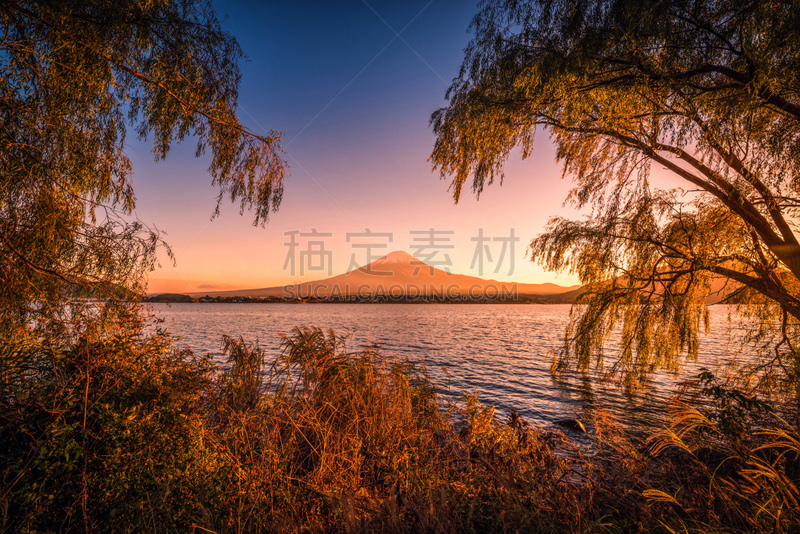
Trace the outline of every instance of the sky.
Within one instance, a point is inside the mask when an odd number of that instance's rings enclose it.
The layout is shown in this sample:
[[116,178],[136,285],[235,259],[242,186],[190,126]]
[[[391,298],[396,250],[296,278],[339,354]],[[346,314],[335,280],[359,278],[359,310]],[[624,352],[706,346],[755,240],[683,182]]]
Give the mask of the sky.
[[249,58],[242,63],[238,114],[244,125],[258,133],[281,130],[288,169],[281,208],[264,227],[253,226],[253,213],[240,214],[238,204],[222,203],[220,215],[212,220],[218,192],[207,172],[209,157],[195,158],[192,140],[174,146],[165,161],[154,162],[148,145],[129,138],[125,149],[133,164],[137,218],[162,232],[176,257],[175,265],[162,253],[160,268],[150,274],[148,292],[187,292],[268,287],[335,276],[394,250],[403,250],[450,272],[523,283],[553,282],[566,286],[578,283],[573,275],[546,272],[530,260],[528,245],[552,216],[579,217],[573,209],[561,205],[573,184],[562,178],[553,147],[545,133],[539,136],[533,154],[525,160],[513,154],[505,168],[505,182],[487,187],[479,198],[465,190],[458,204],[454,204],[449,185],[428,162],[435,141],[429,123],[431,113],[447,104],[444,93],[459,70],[469,38],[468,26],[478,7],[474,2],[441,0],[403,1],[356,0],[331,2],[214,2],[224,28],[236,38]]

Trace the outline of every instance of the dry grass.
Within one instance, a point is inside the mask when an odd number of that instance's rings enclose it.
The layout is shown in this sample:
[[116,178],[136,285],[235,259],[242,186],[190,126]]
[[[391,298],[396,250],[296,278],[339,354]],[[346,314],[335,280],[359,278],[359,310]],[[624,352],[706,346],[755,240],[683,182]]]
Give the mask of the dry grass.
[[[569,479],[576,462],[554,454],[557,436],[540,434],[517,418],[509,424],[498,424],[491,409],[480,405],[474,397],[468,397],[464,404],[443,409],[437,403],[435,390],[423,367],[382,355],[375,347],[350,352],[346,339],[312,329],[300,329],[286,340],[284,356],[274,365],[269,380],[260,387],[267,392],[258,408],[237,412],[212,433],[219,439],[213,446],[227,457],[241,458],[223,486],[237,489],[239,481],[247,481],[246,487],[226,495],[230,502],[221,508],[237,510],[237,515],[202,525],[206,530],[227,531],[229,524],[239,524],[238,531],[258,531],[264,528],[286,531],[317,530],[419,532],[447,532],[556,529],[560,521],[581,521],[580,491]],[[251,349],[254,360],[264,356]]]
[[[11,532],[547,532],[793,532],[800,527],[798,499],[798,429],[775,417],[765,417],[754,431],[733,437],[721,431],[714,420],[686,402],[674,404],[673,424],[644,443],[635,441],[608,414],[595,413],[593,454],[587,458],[562,433],[537,430],[515,415],[502,422],[472,394],[456,404],[442,405],[424,367],[382,354],[376,346],[353,351],[346,337],[302,327],[285,339],[283,355],[269,367],[261,350],[234,339],[224,340],[229,360],[226,369],[215,369],[209,361],[174,351],[166,337],[85,341],[64,352],[36,344],[4,347],[2,423],[2,532]],[[12,366],[13,361],[37,364]]]

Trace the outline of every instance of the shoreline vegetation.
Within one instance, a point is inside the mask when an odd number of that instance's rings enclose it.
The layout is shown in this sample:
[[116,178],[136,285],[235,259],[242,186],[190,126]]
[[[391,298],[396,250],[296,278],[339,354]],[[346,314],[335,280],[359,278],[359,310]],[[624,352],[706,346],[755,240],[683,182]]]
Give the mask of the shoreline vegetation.
[[671,425],[643,438],[634,436],[607,414],[595,411],[590,427],[591,452],[576,446],[568,431],[538,429],[515,414],[503,418],[468,391],[458,403],[441,402],[424,366],[383,354],[377,346],[353,351],[346,337],[302,326],[285,338],[278,358],[240,339],[224,338],[226,366],[176,347],[167,332],[142,336],[139,324],[124,325],[112,333],[86,323],[72,347],[56,348],[38,339],[1,347],[3,404],[0,414],[3,532],[708,532],[792,532],[800,528],[800,437],[796,431],[797,403],[781,407],[709,375],[686,385],[669,406]]

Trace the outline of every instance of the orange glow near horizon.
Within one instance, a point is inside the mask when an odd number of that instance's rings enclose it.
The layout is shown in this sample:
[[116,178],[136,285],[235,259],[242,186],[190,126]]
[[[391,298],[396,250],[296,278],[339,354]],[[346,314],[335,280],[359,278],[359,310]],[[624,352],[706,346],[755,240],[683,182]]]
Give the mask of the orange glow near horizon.
[[[223,204],[220,217],[210,220],[216,192],[210,186],[189,191],[161,188],[156,203],[165,206],[187,202],[197,207],[190,211],[157,210],[163,222],[157,226],[168,229],[165,239],[175,251],[177,265],[174,268],[165,257],[162,266],[150,275],[148,293],[222,291],[235,289],[255,289],[318,280],[344,273],[398,249],[415,255],[414,233],[433,229],[452,233],[434,257],[435,267],[446,267],[445,254],[449,257],[449,271],[503,282],[554,283],[565,287],[580,283],[575,275],[547,272],[530,260],[529,241],[543,230],[550,217],[563,216],[578,219],[582,215],[573,208],[561,206],[572,186],[570,179],[562,179],[553,148],[546,140],[538,142],[534,156],[524,161],[517,155],[510,159],[502,186],[498,183],[486,188],[479,199],[466,192],[455,205],[446,183],[433,174],[423,156],[430,145],[420,141],[418,148],[419,158],[404,169],[374,171],[361,169],[361,175],[384,173],[386,182],[376,185],[375,191],[359,190],[359,186],[334,189],[316,185],[308,173],[321,172],[314,176],[318,185],[324,183],[324,171],[297,166],[286,185],[284,202],[265,227],[254,227],[246,212],[241,217],[234,206]],[[321,270],[307,269],[301,274],[297,265],[293,273],[287,260],[291,232],[309,233],[314,229],[331,236],[300,239],[300,251],[308,248],[308,241],[324,240],[324,250],[331,255]],[[489,254],[494,254],[494,262],[484,256],[483,272],[480,272],[475,251],[480,230],[485,237],[503,239],[512,229],[519,240],[515,243],[513,269],[507,252],[496,273],[502,243],[488,242]],[[660,169],[653,169],[652,183],[661,187],[681,187],[681,181]],[[363,233],[368,227],[373,233],[391,233],[391,240],[351,238],[348,243],[347,234]],[[327,172],[345,172],[334,165]],[[367,252],[364,243],[372,243],[373,247]]]
[[[347,234],[361,232],[392,233],[392,241],[384,240],[385,248],[372,248],[373,259],[399,249],[416,255],[412,233],[431,229],[453,233],[435,259],[448,255],[450,272],[509,282],[575,285],[579,280],[568,274],[549,273],[529,260],[528,246],[532,238],[543,231],[550,217],[580,218],[582,214],[562,204],[573,184],[563,179],[546,131],[540,134],[530,158],[524,160],[515,152],[506,165],[504,183],[487,186],[479,200],[465,187],[460,203],[455,206],[447,185],[431,169],[428,159],[435,139],[428,125],[431,112],[442,106],[448,83],[458,72],[469,36],[465,32],[474,11],[472,6],[410,3],[376,5],[385,20],[400,27],[412,20],[400,41],[366,6],[356,6],[341,15],[330,5],[311,12],[296,5],[228,7],[226,25],[252,59],[242,65],[239,114],[246,126],[259,134],[273,128],[284,131],[285,158],[290,168],[280,209],[263,228],[252,226],[248,212],[240,216],[238,207],[223,201],[218,218],[210,220],[219,190],[211,186],[207,170],[209,155],[196,159],[191,141],[173,147],[166,161],[153,163],[149,144],[128,140],[126,150],[134,165],[133,183],[137,198],[136,218],[162,232],[176,256],[176,267],[162,254],[161,267],[150,274],[148,291],[181,293],[270,287],[325,278],[368,263],[366,249],[355,246],[358,240],[347,241]],[[331,253],[329,269],[300,272],[286,267],[288,233],[313,231],[330,234],[323,247]],[[512,270],[507,250],[503,265],[496,271],[502,240],[512,229],[519,240],[515,244]],[[484,263],[483,272],[474,261],[479,232],[492,239],[483,243],[495,259]],[[338,24],[330,24],[331,16],[338,16]]]
[[[551,282],[566,286],[577,284],[576,277],[546,272],[529,260],[528,246],[531,238],[541,231],[552,215],[574,216],[574,210],[559,206],[572,184],[561,179],[550,145],[544,144],[540,154],[526,161],[516,158],[510,162],[503,187],[497,184],[486,189],[479,200],[466,193],[456,206],[446,184],[432,173],[425,159],[429,144],[419,142],[417,163],[402,169],[375,171],[360,170],[364,175],[384,173],[385,184],[377,184],[375,192],[360,190],[356,187],[333,190],[301,183],[305,177],[295,166],[292,177],[287,182],[283,205],[264,228],[253,227],[246,212],[242,217],[233,206],[223,205],[221,215],[212,222],[209,218],[215,195],[210,186],[203,195],[199,188],[191,192],[190,204],[209,208],[177,212],[158,210],[163,222],[157,226],[168,230],[165,239],[175,253],[177,265],[173,267],[166,258],[162,259],[162,267],[151,273],[148,293],[172,292],[180,293],[269,287],[321,279],[340,274],[396,250],[403,250],[424,259],[427,252],[436,268],[448,268],[453,273],[511,282],[530,283]],[[301,274],[299,252],[308,251],[310,241],[322,241],[330,260],[323,265],[307,266]],[[168,205],[186,198],[186,191],[162,189],[158,204]],[[318,238],[298,237],[299,247],[290,255],[291,232],[311,233],[312,229],[329,236]],[[427,235],[413,232],[429,232],[432,227],[441,248],[420,249]],[[513,262],[509,243],[503,252],[503,239],[508,239],[512,231],[517,239],[513,246]],[[367,229],[382,236],[378,238],[357,237]],[[287,261],[287,256],[294,256],[296,265],[293,272]],[[482,270],[477,247],[484,246]],[[141,208],[137,215],[145,220]],[[547,188],[553,193],[541,194]],[[479,243],[481,232],[485,241]]]

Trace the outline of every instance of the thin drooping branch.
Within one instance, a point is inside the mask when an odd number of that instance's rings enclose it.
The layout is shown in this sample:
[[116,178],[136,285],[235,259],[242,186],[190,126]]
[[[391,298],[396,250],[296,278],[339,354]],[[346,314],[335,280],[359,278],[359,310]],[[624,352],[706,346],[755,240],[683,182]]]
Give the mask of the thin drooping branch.
[[[794,241],[787,244],[772,228],[769,223],[759,211],[736,187],[710,168],[695,158],[685,150],[658,142],[651,146],[629,135],[608,129],[581,127],[569,127],[559,123],[555,118],[545,116],[543,121],[539,123],[561,131],[605,136],[616,140],[629,147],[634,148],[689,182],[712,194],[753,227],[767,245],[796,275],[800,276],[799,247],[794,251],[789,246],[797,244],[794,235],[788,227],[789,235]],[[693,167],[709,180],[704,180],[661,155],[659,151],[672,153]]]

